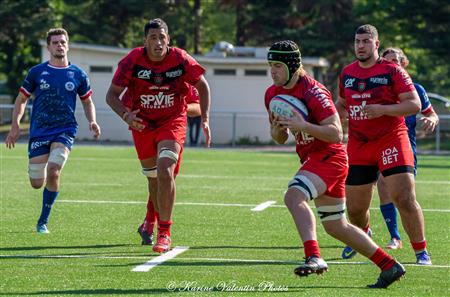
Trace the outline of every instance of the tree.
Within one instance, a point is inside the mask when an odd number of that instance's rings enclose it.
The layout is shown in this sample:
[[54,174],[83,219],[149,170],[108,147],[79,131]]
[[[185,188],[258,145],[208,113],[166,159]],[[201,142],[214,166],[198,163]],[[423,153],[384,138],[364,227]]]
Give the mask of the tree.
[[0,18],[2,21],[2,27],[0,33],[0,72],[6,76],[7,93],[13,95],[17,94],[18,89],[26,74],[30,67],[34,65],[40,61],[40,49],[39,40],[45,38],[46,31],[55,24],[54,17],[52,13],[51,1],[4,0],[0,1]]

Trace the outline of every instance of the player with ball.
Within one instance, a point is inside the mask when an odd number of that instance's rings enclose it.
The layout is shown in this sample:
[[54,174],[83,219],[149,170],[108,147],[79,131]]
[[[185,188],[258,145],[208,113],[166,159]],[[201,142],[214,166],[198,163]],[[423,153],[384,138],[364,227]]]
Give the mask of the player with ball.
[[307,276],[312,273],[321,274],[328,270],[328,266],[321,256],[316,233],[316,220],[308,202],[314,200],[320,220],[328,234],[350,246],[379,266],[382,271],[376,283],[368,287],[375,288],[385,288],[405,274],[405,268],[373,242],[371,238],[360,229],[350,224],[345,218],[345,182],[348,171],[348,164],[346,151],[342,142],[343,136],[340,120],[333,102],[331,94],[324,86],[309,76],[302,68],[300,50],[294,41],[285,40],[273,44],[269,49],[268,58],[273,84],[265,92],[265,105],[268,111],[272,138],[281,145],[287,141],[289,131],[296,137],[296,151],[300,158],[302,165],[289,183],[284,200],[293,218],[304,247],[305,263],[295,268],[294,273],[300,276]]

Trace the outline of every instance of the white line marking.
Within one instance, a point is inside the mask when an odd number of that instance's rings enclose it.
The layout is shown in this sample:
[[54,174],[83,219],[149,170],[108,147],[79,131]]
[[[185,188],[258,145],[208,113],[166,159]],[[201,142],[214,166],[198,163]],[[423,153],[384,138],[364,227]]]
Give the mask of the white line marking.
[[[123,256],[119,255],[111,256],[87,255],[0,255],[0,259],[15,259],[19,258],[26,259],[43,259],[47,258],[60,259],[65,259],[78,258],[83,259],[87,258],[92,259],[147,259],[149,256]],[[222,258],[208,258],[186,257],[176,258],[177,261],[201,261],[232,262],[255,263],[299,264],[301,261],[286,260],[258,259],[244,259]],[[328,264],[341,265],[372,265],[372,262],[358,261],[327,261]],[[425,265],[419,265],[411,263],[402,263],[402,265],[406,266],[426,268],[450,268],[450,265],[434,265],[429,266]]]
[[131,271],[136,272],[147,272],[151,269],[169,260],[174,258],[178,255],[188,250],[190,248],[188,247],[184,247],[180,246],[174,248],[170,251],[147,262],[141,265],[137,266]]
[[262,211],[274,204],[277,202],[275,201],[267,201],[263,203],[262,203],[251,209],[251,211],[255,211],[256,212]]
[[[96,200],[58,200],[59,203],[80,203],[103,204],[145,204],[148,202],[140,201],[118,201]],[[251,204],[243,204],[221,203],[215,203],[193,202],[176,202],[175,205],[182,205],[205,206],[209,206],[232,207],[250,207],[255,208],[259,205]],[[450,210],[446,209],[422,209],[422,211],[427,212],[437,212],[450,213]],[[285,208],[285,205],[269,205],[268,208]],[[380,210],[376,206],[369,209],[372,210]],[[311,205],[311,208],[315,209],[315,206]]]

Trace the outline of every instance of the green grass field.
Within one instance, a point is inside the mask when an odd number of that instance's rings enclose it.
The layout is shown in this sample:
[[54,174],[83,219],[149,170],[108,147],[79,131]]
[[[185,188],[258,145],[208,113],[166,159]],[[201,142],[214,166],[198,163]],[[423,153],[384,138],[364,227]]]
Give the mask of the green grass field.
[[[182,171],[177,180],[177,202],[174,215],[173,246],[188,246],[189,250],[147,272],[132,272],[133,268],[146,262],[157,256],[148,246],[141,246],[136,230],[145,215],[147,192],[146,181],[141,172],[133,147],[93,146],[75,146],[63,172],[61,190],[50,219],[49,228],[52,233],[42,235],[35,233],[35,226],[41,207],[41,190],[34,190],[28,185],[26,147],[22,144],[10,151],[1,146],[0,296],[146,296],[156,294],[167,296],[377,296],[449,296],[449,274],[450,157],[420,156],[417,183],[417,195],[425,214],[428,243],[434,266],[420,267],[414,265],[415,258],[404,231],[400,230],[406,247],[401,250],[389,252],[406,265],[406,277],[386,290],[368,290],[365,286],[376,281],[379,269],[360,255],[349,261],[340,260],[340,255],[344,245],[325,234],[322,226],[317,227],[322,254],[330,267],[329,272],[321,276],[313,276],[299,279],[292,271],[303,258],[303,250],[290,215],[283,205],[283,191],[299,165],[295,153],[218,149],[185,149]],[[389,240],[375,196],[372,213],[372,225],[375,240],[383,246]],[[251,211],[252,207],[269,200],[277,201],[274,205],[260,212]]]

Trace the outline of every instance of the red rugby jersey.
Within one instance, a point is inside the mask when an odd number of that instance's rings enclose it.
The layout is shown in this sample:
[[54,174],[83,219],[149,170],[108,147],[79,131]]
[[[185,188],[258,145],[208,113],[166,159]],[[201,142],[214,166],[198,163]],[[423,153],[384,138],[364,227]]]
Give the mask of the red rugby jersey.
[[188,92],[188,84],[195,85],[199,80],[205,71],[202,66],[183,50],[174,47],[170,47],[166,56],[162,61],[158,62],[150,61],[143,46],[134,49],[118,63],[118,67],[112,80],[113,84],[127,88],[127,92],[122,99],[125,106],[129,107],[133,110],[140,109],[138,116],[144,120],[148,129],[154,129],[164,124],[181,115],[186,114],[186,104],[185,97]]
[[196,103],[200,103],[200,99],[198,90],[193,86],[192,85],[188,85],[188,89],[189,89],[187,94],[185,98],[187,104]]
[[[308,117],[307,121],[314,124],[318,124],[323,120],[337,113],[336,109],[333,102],[331,93],[320,83],[315,80],[308,75],[301,77],[295,86],[290,89],[286,89],[281,86],[272,85],[266,90],[265,97],[265,106],[269,113],[269,104],[272,98],[277,95],[284,94],[292,96],[298,99],[304,103],[308,110]],[[296,147],[296,151],[303,163],[306,159],[309,152],[311,152],[326,149],[334,151],[341,150],[345,150],[343,143],[330,143],[317,139],[310,135],[304,132],[296,133],[295,137],[297,142]]]
[[384,59],[379,59],[375,65],[369,68],[363,68],[359,66],[358,60],[346,66],[341,73],[340,77],[339,90],[340,97],[345,99],[346,107],[349,117],[349,136],[364,142],[377,139],[393,131],[406,130],[403,116],[389,116],[385,115],[374,119],[368,119],[362,112],[363,106],[371,104],[397,104],[401,101],[397,98],[399,94],[414,91],[414,85],[408,73],[401,67]]

